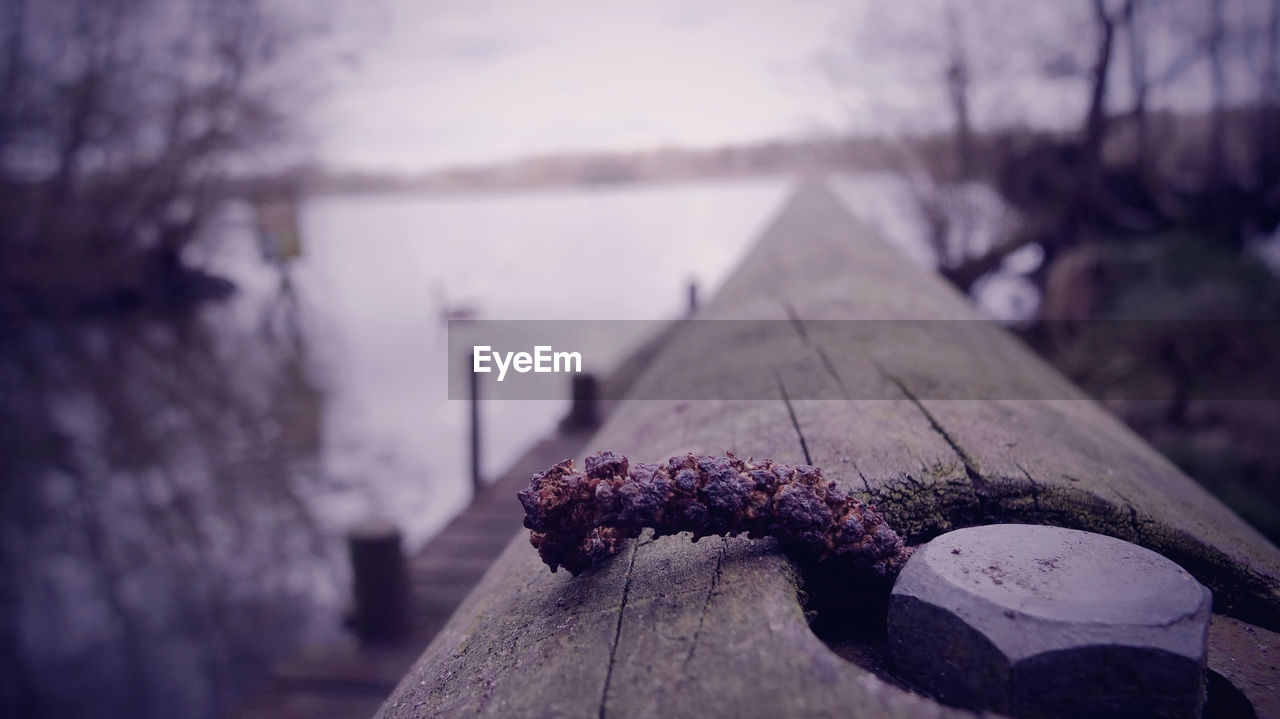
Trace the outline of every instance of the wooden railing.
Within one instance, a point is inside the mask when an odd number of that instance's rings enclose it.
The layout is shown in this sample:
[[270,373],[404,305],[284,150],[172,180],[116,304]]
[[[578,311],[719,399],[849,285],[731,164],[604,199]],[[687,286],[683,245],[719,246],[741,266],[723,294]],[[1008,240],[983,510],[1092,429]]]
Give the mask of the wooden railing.
[[[961,526],[1002,522],[1052,524],[1101,532],[1144,545],[1178,562],[1214,591],[1216,612],[1280,630],[1280,551],[999,327],[981,320],[966,299],[928,271],[912,265],[856,221],[826,188],[811,184],[795,195],[727,283],[697,314],[698,319],[781,320],[789,331],[713,338],[692,323],[680,329],[631,391],[631,397],[677,396],[683,382],[703,395],[758,399],[623,401],[588,446],[651,462],[688,451],[811,463],[875,506],[912,543]],[[437,716],[936,716],[953,711],[887,682],[834,652],[809,626],[799,569],[768,541],[711,537],[695,544],[680,536],[636,540],[608,564],[578,577],[547,571],[521,531],[404,679],[378,715],[386,719]],[[973,320],[944,344],[907,354],[824,320]],[[1002,398],[973,388],[994,376],[1007,385],[1036,391]],[[699,371],[689,357],[721,357],[714,372]]]

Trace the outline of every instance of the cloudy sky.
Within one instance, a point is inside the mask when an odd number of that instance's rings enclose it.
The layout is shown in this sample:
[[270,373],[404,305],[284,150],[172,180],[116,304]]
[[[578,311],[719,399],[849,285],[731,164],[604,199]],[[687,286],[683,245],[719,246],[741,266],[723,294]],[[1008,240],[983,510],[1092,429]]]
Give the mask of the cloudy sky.
[[312,122],[322,158],[338,166],[411,170],[451,164],[480,162],[553,151],[652,147],[666,144],[702,146],[834,130],[846,123],[845,112],[817,58],[857,20],[862,5],[812,0],[742,0],[621,2],[464,0],[377,0],[350,20],[343,32],[344,58]]
[[942,78],[948,52],[947,7],[963,8],[960,36],[973,65],[972,110],[976,123],[1076,124],[1083,108],[1084,86],[1078,77],[1049,81],[1039,69],[1055,54],[1073,56],[1078,67],[1086,67],[1094,38],[1089,2],[1024,3],[1019,0],[987,0],[975,5],[953,0],[911,0],[907,4],[875,0],[366,0],[341,4],[332,35],[336,71],[325,71],[327,91],[308,118],[318,159],[334,168],[411,171],[565,151],[645,149],[667,145],[702,146],[852,130],[877,132],[944,127],[949,121]]

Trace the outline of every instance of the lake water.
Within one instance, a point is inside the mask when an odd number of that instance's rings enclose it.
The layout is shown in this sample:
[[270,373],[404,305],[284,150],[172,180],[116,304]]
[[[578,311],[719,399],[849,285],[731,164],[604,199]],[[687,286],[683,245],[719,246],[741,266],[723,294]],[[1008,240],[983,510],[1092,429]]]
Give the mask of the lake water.
[[[302,252],[283,273],[260,255],[246,207],[231,207],[192,259],[238,283],[234,298],[175,317],[135,317],[23,329],[0,349],[0,405],[6,461],[0,515],[1,608],[0,713],[59,716],[218,717],[280,657],[298,646],[335,639],[349,594],[343,534],[354,522],[378,516],[398,523],[413,551],[465,506],[470,494],[465,402],[447,400],[445,316],[465,312],[487,319],[665,319],[683,314],[690,280],[707,296],[713,293],[793,189],[789,179],[458,196],[388,195],[313,198],[300,208]],[[833,185],[855,212],[918,262],[931,261],[900,180],[884,175],[838,179]],[[567,409],[567,400],[484,403],[484,468],[494,474],[550,431]]]
[[[134,317],[22,329],[0,349],[5,462],[0,517],[0,610],[0,714],[60,716],[217,717],[279,657],[298,645],[335,638],[348,593],[343,534],[357,520],[384,516],[401,526],[412,551],[468,502],[466,403],[446,400],[444,315],[465,308],[491,319],[662,319],[683,313],[689,281],[712,293],[785,198],[792,183],[776,180],[448,197],[411,195],[323,197],[307,201],[299,211],[304,250],[284,275],[259,255],[246,208],[230,208],[209,244],[196,249],[193,259],[234,280],[241,290],[232,299],[176,317]],[[555,426],[568,401],[486,403],[484,467],[495,473]]]
[[[388,517],[404,528],[410,547],[417,546],[466,504],[470,494],[465,402],[447,401],[445,313],[465,309],[484,319],[660,319],[677,317],[685,310],[687,282],[696,281],[704,292],[713,291],[735,264],[755,233],[779,208],[791,183],[768,181],[450,197],[412,195],[327,197],[308,202],[301,216],[305,252],[290,270],[303,337],[314,355],[326,398],[322,466],[333,482],[350,490],[328,496],[319,509],[327,526],[338,528],[373,514]],[[515,402],[486,408],[484,468],[497,472],[548,431],[568,407],[566,402]],[[238,237],[210,260],[244,285],[241,322],[252,325],[273,307],[281,286],[277,271],[259,260],[251,238]]]

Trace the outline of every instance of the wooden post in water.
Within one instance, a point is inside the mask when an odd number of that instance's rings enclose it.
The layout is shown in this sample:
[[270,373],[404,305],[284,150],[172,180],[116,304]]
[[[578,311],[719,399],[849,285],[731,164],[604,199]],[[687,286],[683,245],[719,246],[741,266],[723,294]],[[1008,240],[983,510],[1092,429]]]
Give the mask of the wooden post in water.
[[468,366],[469,379],[470,439],[471,479],[473,495],[478,495],[482,486],[481,459],[480,421],[479,398],[479,385],[478,374],[473,371],[474,365],[474,353],[471,362]]
[[573,430],[589,429],[599,425],[598,392],[598,382],[596,376],[590,373],[582,373],[573,375],[571,385],[571,409],[563,424],[565,428]]
[[384,642],[397,640],[407,635],[411,621],[409,607],[409,585],[401,535],[397,527],[388,521],[370,520],[356,526],[348,534],[350,558],[352,564],[355,607],[355,629],[362,642]]

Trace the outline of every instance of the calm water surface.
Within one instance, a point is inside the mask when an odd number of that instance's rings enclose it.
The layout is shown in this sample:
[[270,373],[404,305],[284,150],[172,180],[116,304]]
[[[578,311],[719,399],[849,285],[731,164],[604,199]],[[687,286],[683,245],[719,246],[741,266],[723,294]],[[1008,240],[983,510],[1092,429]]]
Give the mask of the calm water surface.
[[[403,526],[411,549],[427,539],[468,501],[464,404],[446,398],[444,315],[465,309],[492,319],[658,319],[681,314],[688,280],[713,292],[785,197],[789,181],[765,181],[442,198],[409,195],[316,198],[301,208],[303,252],[284,275],[260,257],[243,207],[229,210],[215,241],[196,249],[193,258],[238,282],[235,298],[176,317],[145,316],[21,328],[0,346],[0,449],[5,457],[0,495],[0,714],[54,716],[214,717],[222,715],[273,660],[297,645],[335,638],[348,592],[342,534],[353,522],[378,515]],[[553,427],[567,402],[508,402],[485,407],[485,467],[496,472]]]

